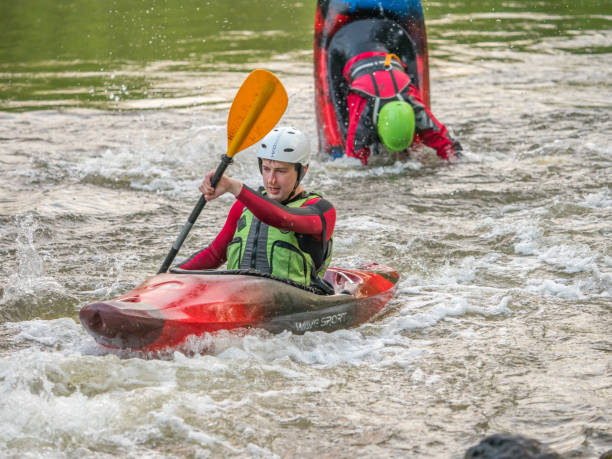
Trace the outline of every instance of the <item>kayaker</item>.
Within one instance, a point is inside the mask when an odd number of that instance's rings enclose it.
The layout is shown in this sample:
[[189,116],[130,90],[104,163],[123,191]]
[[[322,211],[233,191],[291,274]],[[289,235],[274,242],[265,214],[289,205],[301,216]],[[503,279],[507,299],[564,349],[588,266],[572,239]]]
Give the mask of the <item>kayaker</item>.
[[417,137],[427,146],[433,148],[439,157],[448,160],[455,159],[462,148],[459,143],[450,136],[446,127],[436,119],[421,98],[417,87],[412,83],[405,66],[396,55],[380,51],[366,51],[353,56],[344,66],[343,75],[349,86],[347,101],[349,116],[345,150],[347,156],[359,158],[366,166],[373,146],[381,142],[391,151],[405,151]]
[[299,130],[289,127],[274,128],[258,145],[257,155],[264,186],[256,191],[236,180],[226,176],[222,177],[214,189],[211,185],[211,178],[215,171],[210,171],[198,188],[209,202],[228,192],[238,198],[231,208],[224,226],[210,246],[196,253],[178,267],[189,270],[216,269],[226,261],[228,270],[242,269],[255,270],[297,282],[304,285],[328,289],[322,278],[329,264],[332,253],[332,238],[336,217],[335,208],[319,194],[305,191],[301,182],[309,167],[310,153],[310,143],[308,137]]

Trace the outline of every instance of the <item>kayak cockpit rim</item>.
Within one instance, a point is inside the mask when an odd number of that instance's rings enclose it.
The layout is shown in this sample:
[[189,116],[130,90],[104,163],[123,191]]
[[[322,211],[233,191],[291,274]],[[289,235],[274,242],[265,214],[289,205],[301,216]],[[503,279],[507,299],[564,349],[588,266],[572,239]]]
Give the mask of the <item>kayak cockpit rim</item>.
[[175,267],[171,267],[169,272],[175,274],[202,275],[240,275],[251,276],[269,279],[281,282],[288,285],[319,295],[323,296],[336,294],[331,284],[323,279],[320,280],[321,285],[315,285],[307,286],[289,279],[282,278],[258,271],[249,269],[245,270],[187,270]]

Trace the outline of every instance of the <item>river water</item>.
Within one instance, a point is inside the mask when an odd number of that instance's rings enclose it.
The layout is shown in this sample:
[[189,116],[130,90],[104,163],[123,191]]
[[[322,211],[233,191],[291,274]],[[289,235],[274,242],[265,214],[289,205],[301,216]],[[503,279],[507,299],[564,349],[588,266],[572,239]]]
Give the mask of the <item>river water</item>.
[[[586,0],[569,6],[556,0],[424,2],[429,42],[432,109],[464,145],[464,160],[448,166],[424,149],[399,162],[382,158],[366,169],[350,161],[329,162],[316,155],[305,183],[334,202],[338,214],[333,265],[353,267],[372,261],[395,267],[402,274],[397,293],[381,316],[359,328],[331,333],[222,335],[202,338],[212,352],[195,356],[179,352],[150,356],[110,353],[99,347],[77,322],[78,309],[89,302],[121,295],[155,272],[198,198],[197,183],[225,151],[227,112],[237,89],[249,71],[260,66],[276,72],[290,95],[284,123],[299,126],[316,140],[312,62],[313,1],[277,0],[271,2],[144,0],[103,2],[31,0],[0,5],[0,256],[0,454],[4,457],[457,457],[487,434],[505,431],[535,437],[567,457],[592,458],[612,449],[612,109],[612,18],[604,0]],[[223,198],[206,207],[178,257],[204,247],[220,229],[232,200]],[[259,182],[253,148],[240,153],[228,173],[255,187]]]

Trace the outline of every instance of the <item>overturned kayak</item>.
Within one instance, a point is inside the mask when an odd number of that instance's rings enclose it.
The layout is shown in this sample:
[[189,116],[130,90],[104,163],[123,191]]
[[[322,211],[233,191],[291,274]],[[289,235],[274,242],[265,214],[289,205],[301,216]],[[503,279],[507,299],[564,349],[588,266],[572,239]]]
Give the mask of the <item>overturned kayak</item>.
[[348,122],[348,109],[346,101],[348,93],[348,84],[342,74],[344,67],[351,58],[363,52],[380,51],[396,54],[406,66],[412,81],[419,90],[422,99],[429,106],[429,77],[426,32],[421,0],[318,0],[315,22],[314,57],[315,92],[315,103],[320,151],[335,157],[341,157],[344,153]]
[[324,276],[336,293],[326,295],[315,292],[314,289],[249,271],[189,271],[174,269],[169,273],[155,275],[127,294],[112,300],[92,303],[81,309],[79,316],[81,323],[99,344],[110,348],[153,351],[180,345],[187,337],[224,330],[260,328],[276,333],[287,330],[299,334],[308,331],[329,331],[356,326],[367,321],[383,308],[393,296],[399,276],[396,270],[373,263],[361,269],[329,268]]

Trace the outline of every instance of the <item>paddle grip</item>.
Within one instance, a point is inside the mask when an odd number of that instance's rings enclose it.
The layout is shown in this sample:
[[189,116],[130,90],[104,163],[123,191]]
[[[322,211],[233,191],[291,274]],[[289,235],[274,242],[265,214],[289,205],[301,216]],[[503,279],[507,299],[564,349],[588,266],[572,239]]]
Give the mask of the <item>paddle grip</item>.
[[213,188],[215,188],[228,166],[233,162],[232,158],[227,155],[222,155],[221,162],[217,168],[214,175],[211,179],[211,184]]

